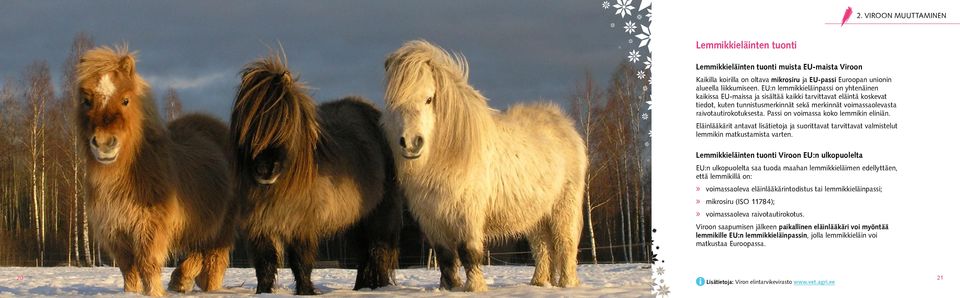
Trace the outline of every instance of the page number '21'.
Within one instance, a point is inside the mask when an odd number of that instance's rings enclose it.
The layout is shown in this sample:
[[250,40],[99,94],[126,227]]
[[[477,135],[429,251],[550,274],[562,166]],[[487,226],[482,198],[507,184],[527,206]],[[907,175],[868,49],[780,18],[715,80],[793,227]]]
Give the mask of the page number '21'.
[[941,275],[937,275],[936,278],[936,280],[944,280],[944,277],[941,273]]

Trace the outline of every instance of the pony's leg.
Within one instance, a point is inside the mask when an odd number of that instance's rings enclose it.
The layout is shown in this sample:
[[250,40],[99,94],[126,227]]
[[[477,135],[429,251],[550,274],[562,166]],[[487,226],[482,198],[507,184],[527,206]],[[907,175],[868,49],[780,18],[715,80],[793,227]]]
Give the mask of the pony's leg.
[[[559,273],[558,283],[554,285],[561,287],[575,287],[579,285],[579,280],[576,273],[578,258],[577,260],[578,246],[583,224],[583,217],[582,200],[575,196],[565,195],[555,208],[553,216],[550,220],[550,231],[554,240],[554,252],[553,250],[554,271]],[[567,193],[575,193],[582,194],[582,191],[576,192],[572,192],[568,191]]]
[[311,279],[311,273],[313,268],[317,246],[316,240],[300,239],[295,239],[286,246],[286,253],[289,264],[294,276],[296,284],[296,295],[316,295]]
[[180,261],[177,267],[171,275],[167,290],[185,293],[193,289],[194,285],[193,279],[199,274],[202,267],[203,255],[199,252],[190,252],[184,259]]
[[271,238],[263,236],[253,236],[249,242],[249,251],[254,261],[254,266],[256,271],[257,283],[257,294],[264,293],[272,293],[277,272],[278,254]]
[[455,288],[460,288],[463,284],[459,275],[459,268],[460,266],[459,257],[456,251],[450,249],[442,245],[434,245],[434,249],[436,250],[437,260],[441,273],[441,288],[448,290],[452,290]]
[[222,289],[224,274],[229,262],[231,246],[225,246],[208,250],[204,252],[203,261],[203,269],[197,279],[199,285],[203,291],[216,291]]
[[133,257],[132,252],[128,251],[129,250],[118,249],[114,256],[121,271],[124,281],[124,291],[132,293],[141,293],[143,289],[139,272],[134,266]]
[[144,291],[146,295],[153,296],[162,296],[166,294],[161,279],[161,269],[166,260],[168,252],[169,239],[165,234],[157,233],[154,237],[151,242],[141,244],[135,255],[134,261],[139,270],[144,283]]
[[554,282],[553,275],[553,269],[551,266],[551,256],[553,252],[553,242],[549,234],[549,228],[545,222],[538,225],[526,236],[532,250],[535,262],[535,268],[533,276],[530,283],[535,286],[549,286]]
[[195,281],[196,285],[200,287],[202,291],[209,291],[204,288],[204,285],[208,284],[209,276],[208,267],[204,266],[203,267],[200,272],[195,279]]
[[238,213],[238,204],[233,204],[227,208],[224,221],[221,224],[221,228],[219,238],[212,247],[204,252],[203,268],[196,280],[198,284],[203,291],[216,291],[222,289],[224,275],[230,260],[230,253],[233,249],[238,236],[235,230],[237,223],[235,214]]
[[393,284],[394,271],[398,266],[400,229],[402,225],[402,213],[401,206],[397,198],[385,197],[378,207],[361,222],[355,230],[354,240],[357,249],[358,271],[354,290],[365,288],[375,289]]
[[482,241],[482,237],[472,237],[473,239],[468,240],[459,246],[459,254],[463,263],[466,273],[466,283],[464,287],[464,291],[477,292],[483,292],[487,291],[487,287],[481,267],[483,256],[484,246]]
[[[209,279],[209,269],[207,265],[203,264],[199,274],[196,276],[195,281],[196,285],[200,287],[202,291],[208,291],[203,287],[208,283]],[[203,261],[205,263],[206,259],[204,256]],[[203,255],[206,256],[206,253]]]
[[372,246],[368,250],[369,266],[368,270],[373,272],[369,275],[375,278],[367,281],[370,288],[377,288],[387,286],[394,284],[394,275],[395,269],[399,266],[398,262],[399,256],[399,236],[401,224],[397,215],[397,223],[388,226],[384,226],[382,231],[374,232],[378,234],[372,240]]
[[372,256],[368,253],[372,248],[370,233],[365,227],[366,221],[359,224],[346,235],[350,238],[353,245],[354,255],[357,260],[357,269],[354,290],[358,290],[364,288],[375,288],[371,285],[376,277],[372,275],[376,274],[375,273],[371,263]]

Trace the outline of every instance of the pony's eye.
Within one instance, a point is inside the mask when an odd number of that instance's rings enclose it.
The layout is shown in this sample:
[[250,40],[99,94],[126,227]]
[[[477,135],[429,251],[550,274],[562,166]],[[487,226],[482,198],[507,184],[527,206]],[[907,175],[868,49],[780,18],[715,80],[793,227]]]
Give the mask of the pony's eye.
[[429,97],[428,98],[426,101],[426,105],[427,103],[428,105],[432,103],[433,99],[433,96]]
[[122,105],[125,106],[127,106],[129,102],[129,99],[128,98],[124,98],[122,101]]
[[92,104],[89,98],[87,97],[83,97],[82,102],[83,106],[87,108],[90,108]]

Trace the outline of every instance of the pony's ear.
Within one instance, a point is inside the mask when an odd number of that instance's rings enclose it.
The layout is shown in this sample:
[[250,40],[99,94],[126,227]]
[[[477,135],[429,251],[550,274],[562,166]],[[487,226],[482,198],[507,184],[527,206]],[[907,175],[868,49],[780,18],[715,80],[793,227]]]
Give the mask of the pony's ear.
[[131,76],[135,75],[136,69],[136,65],[135,67],[136,62],[134,58],[130,55],[125,55],[120,58],[119,69],[125,74]]
[[284,70],[281,76],[281,79],[284,84],[288,84],[291,85],[296,83],[296,81],[293,77],[289,70]]
[[384,62],[384,70],[388,72],[390,65],[394,63],[394,61],[398,60],[400,55],[401,54],[395,53],[390,53],[386,58]]

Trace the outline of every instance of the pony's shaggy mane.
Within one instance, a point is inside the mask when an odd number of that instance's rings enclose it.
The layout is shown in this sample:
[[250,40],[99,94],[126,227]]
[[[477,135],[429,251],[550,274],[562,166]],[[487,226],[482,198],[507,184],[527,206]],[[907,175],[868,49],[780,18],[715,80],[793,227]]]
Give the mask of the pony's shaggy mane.
[[241,74],[241,83],[238,89],[231,119],[232,143],[237,146],[238,170],[251,169],[253,160],[271,144],[282,144],[288,151],[291,160],[290,177],[310,177],[310,170],[315,160],[314,152],[322,136],[316,117],[316,107],[312,99],[305,91],[305,86],[288,70],[285,59],[278,53],[247,64]]
[[486,98],[468,83],[469,65],[463,55],[451,53],[424,40],[414,40],[406,43],[400,48],[388,56],[385,63],[386,77],[385,99],[388,106],[399,104],[407,101],[424,99],[409,96],[426,80],[432,80],[437,88],[433,105],[438,124],[435,128],[435,139],[431,144],[436,149],[432,154],[441,161],[468,166],[475,161],[484,148],[484,133],[495,125]]

